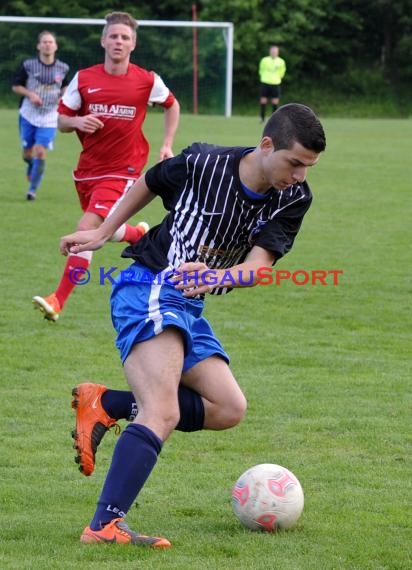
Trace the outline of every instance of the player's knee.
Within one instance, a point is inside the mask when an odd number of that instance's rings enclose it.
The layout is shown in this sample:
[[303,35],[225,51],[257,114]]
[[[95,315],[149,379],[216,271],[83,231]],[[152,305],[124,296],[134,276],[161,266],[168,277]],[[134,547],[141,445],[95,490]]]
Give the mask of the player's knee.
[[153,408],[151,416],[162,425],[165,432],[170,432],[174,430],[178,423],[180,419],[180,411],[179,407],[178,402],[174,403],[170,402],[166,405],[168,406],[161,405]]
[[171,431],[175,429],[178,424],[180,420],[180,412],[179,407],[177,404],[176,406],[171,408],[172,409],[167,410],[167,413],[163,414],[163,419],[165,426],[165,428]]
[[34,158],[37,158],[41,160],[46,160],[47,150],[44,146],[40,145],[36,145],[33,147],[33,151],[32,154]]
[[162,406],[154,408],[148,408],[143,406],[139,408],[139,411],[135,419],[135,423],[141,423],[148,426],[164,441],[167,439],[177,426],[180,418],[180,413],[178,407],[172,407],[166,411]]
[[247,410],[247,401],[244,395],[242,394],[243,395],[239,396],[238,400],[235,405],[233,411],[233,421],[236,422],[232,425],[236,425],[241,422],[245,415]]
[[246,398],[242,395],[244,394],[240,394],[235,398],[225,407],[222,419],[222,429],[225,429],[233,427],[239,424],[242,420],[245,415],[247,408],[247,403]]

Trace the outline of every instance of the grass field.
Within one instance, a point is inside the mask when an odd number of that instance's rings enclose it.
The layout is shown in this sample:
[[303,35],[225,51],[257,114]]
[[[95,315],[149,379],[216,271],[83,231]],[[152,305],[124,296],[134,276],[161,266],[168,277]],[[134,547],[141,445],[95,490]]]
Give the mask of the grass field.
[[[98,285],[98,267],[128,266],[119,256],[122,245],[112,244],[95,254],[90,283],[74,292],[57,324],[47,323],[31,306],[31,296],[49,294],[56,286],[64,261],[57,250],[60,236],[73,230],[80,213],[70,174],[80,149],[74,135],[58,135],[37,202],[26,202],[24,173],[16,131],[17,111],[0,111],[0,140],[2,151],[1,201],[4,214],[1,225],[1,344],[0,569],[138,569],[267,570],[398,570],[411,568],[411,296],[411,158],[412,120],[325,119],[328,147],[318,166],[308,173],[315,199],[292,252],[278,264],[284,271],[343,270],[338,285],[299,286],[291,282],[240,291],[208,301],[207,313],[232,359],[232,367],[249,401],[248,413],[240,427],[220,433],[174,434],[165,446],[151,478],[127,518],[131,527],[143,532],[164,534],[174,543],[171,551],[157,552],[133,548],[80,545],[79,534],[92,516],[116,438],[109,432],[98,451],[96,473],[90,478],[81,477],[73,461],[71,387],[86,378],[121,389],[126,387],[115,346],[108,308],[109,285]],[[282,464],[298,475],[305,492],[305,509],[297,526],[290,532],[271,535],[245,531],[231,512],[230,489],[238,477],[248,466],[265,462]],[[253,146],[260,138],[260,124],[252,117],[223,118],[183,116],[175,151],[194,140]],[[162,115],[153,112],[148,118],[145,129],[152,143],[151,163],[155,162]],[[143,213],[152,225],[164,215],[159,201]]]

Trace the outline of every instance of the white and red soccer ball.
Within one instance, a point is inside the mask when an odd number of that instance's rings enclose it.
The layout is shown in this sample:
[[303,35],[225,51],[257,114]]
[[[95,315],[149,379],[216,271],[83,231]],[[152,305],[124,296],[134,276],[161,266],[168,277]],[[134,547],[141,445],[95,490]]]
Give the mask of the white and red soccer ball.
[[268,532],[274,532],[289,529],[296,524],[303,510],[304,502],[304,495],[300,482],[292,472],[282,466],[274,464],[260,464],[250,468],[239,477],[232,490],[232,505],[235,515],[244,526],[252,530],[262,530]]

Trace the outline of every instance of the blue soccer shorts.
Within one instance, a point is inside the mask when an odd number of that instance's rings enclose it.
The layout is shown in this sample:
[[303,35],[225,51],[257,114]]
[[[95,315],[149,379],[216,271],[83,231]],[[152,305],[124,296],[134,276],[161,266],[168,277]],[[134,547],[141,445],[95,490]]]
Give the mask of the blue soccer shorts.
[[183,372],[187,371],[200,362],[213,355],[221,357],[229,364],[229,357],[216,337],[208,321],[202,315],[204,304],[202,300],[186,298],[160,273],[156,274],[138,263],[135,263],[117,277],[111,296],[111,305],[112,321],[117,334],[116,344],[123,364],[135,344],[148,340],[163,332],[168,327],[174,327],[179,329],[183,337],[185,350]]
[[49,150],[53,150],[53,143],[56,136],[57,128],[49,127],[36,127],[19,114],[19,130],[21,145],[24,150],[32,148],[35,144],[40,145]]

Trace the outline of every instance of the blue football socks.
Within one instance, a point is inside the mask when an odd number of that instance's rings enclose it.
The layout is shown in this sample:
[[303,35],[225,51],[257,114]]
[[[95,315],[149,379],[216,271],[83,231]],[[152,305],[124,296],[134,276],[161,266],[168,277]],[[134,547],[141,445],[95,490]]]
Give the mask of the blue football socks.
[[[180,412],[180,420],[175,429],[179,431],[188,432],[198,431],[203,429],[204,421],[204,406],[201,396],[196,392],[184,386],[180,385],[178,389],[178,396]],[[132,392],[121,391],[108,389],[102,396],[102,404],[104,409],[109,416],[115,420],[124,419],[131,421],[137,416],[137,406]]]
[[43,177],[45,166],[45,160],[37,158],[33,158],[31,162],[30,182],[29,193],[35,193],[40,184]]
[[144,485],[156,463],[158,455],[162,447],[162,442],[152,430],[140,424],[129,424],[119,438],[114,451],[110,468],[107,475],[94,517],[90,525],[91,530],[98,530],[115,518],[123,518],[131,507],[138,494]]
[[204,409],[204,405],[201,396],[196,392],[184,386],[179,386],[178,394],[180,413],[180,419],[175,429],[179,431],[188,432],[198,431],[203,429],[205,412]]
[[129,421],[133,421],[137,414],[137,407],[133,393],[119,390],[108,389],[102,396],[102,405],[107,414],[112,418],[117,420],[121,419],[125,419]]
[[32,159],[30,158],[23,158],[23,159],[26,163],[27,164],[26,173],[27,180],[30,181],[31,179],[32,161]]

